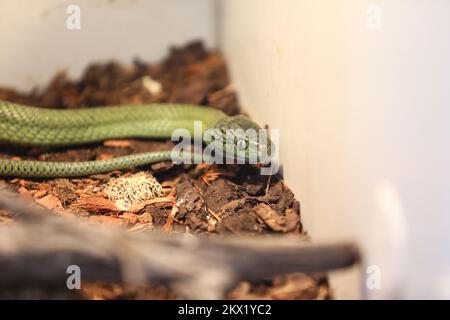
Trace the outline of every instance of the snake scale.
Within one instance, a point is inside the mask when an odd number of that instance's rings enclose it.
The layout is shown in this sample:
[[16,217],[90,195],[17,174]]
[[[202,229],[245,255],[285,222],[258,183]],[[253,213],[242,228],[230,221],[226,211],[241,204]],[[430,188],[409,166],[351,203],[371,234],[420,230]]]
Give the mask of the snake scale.
[[[210,129],[218,129],[222,131],[231,128],[241,128],[245,130],[249,128],[259,128],[254,122],[241,115],[230,117],[219,110],[202,106],[181,104],[167,104],[159,103],[143,105],[128,105],[86,108],[74,110],[41,108],[0,101],[0,141],[16,145],[43,146],[51,147],[87,144],[111,139],[126,138],[170,138],[175,129],[187,129],[192,135],[194,131],[194,121],[201,121],[203,130]],[[171,159],[171,151],[159,151],[153,152],[129,155],[110,159],[73,162],[47,162],[43,161],[0,159],[0,175],[15,177],[37,177],[41,178],[64,177],[78,177],[145,165]],[[248,148],[240,151],[235,147],[236,152],[242,152],[248,156]],[[247,145],[259,142],[246,139]]]

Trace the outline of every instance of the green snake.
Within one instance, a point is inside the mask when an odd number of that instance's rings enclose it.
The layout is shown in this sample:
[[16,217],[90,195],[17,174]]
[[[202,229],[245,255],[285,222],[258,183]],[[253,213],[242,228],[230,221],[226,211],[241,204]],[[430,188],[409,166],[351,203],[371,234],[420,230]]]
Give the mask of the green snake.
[[[165,104],[159,103],[143,105],[128,105],[86,108],[80,109],[52,109],[27,106],[4,101],[0,101],[0,141],[16,145],[45,146],[49,147],[87,144],[111,139],[126,138],[170,138],[175,129],[186,129],[189,134],[194,134],[194,121],[201,121],[203,131],[210,129],[218,130],[223,133],[229,129],[259,129],[258,125],[249,119],[241,115],[235,116],[228,116],[219,110],[202,106],[179,104]],[[171,159],[171,151],[159,151],[153,152],[129,155],[110,159],[73,162],[53,162],[25,160],[0,159],[0,176],[49,178],[58,177],[79,177],[136,167],[150,164]],[[262,144],[256,139],[240,133],[234,135],[235,139],[231,146],[233,157],[248,159],[252,157],[260,160],[264,158],[262,152],[267,153],[270,148],[270,140]],[[223,150],[231,148],[228,142],[216,140],[213,145]],[[250,148],[253,144],[256,148]]]

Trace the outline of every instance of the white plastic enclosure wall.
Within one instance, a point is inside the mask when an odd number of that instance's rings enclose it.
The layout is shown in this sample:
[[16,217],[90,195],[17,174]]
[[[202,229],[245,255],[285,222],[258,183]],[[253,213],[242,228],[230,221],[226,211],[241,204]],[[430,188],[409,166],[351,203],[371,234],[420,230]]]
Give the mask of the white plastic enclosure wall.
[[[129,63],[135,56],[148,61],[156,61],[166,54],[169,46],[183,44],[193,39],[201,39],[210,47],[215,46],[216,30],[215,1],[204,0],[72,0],[1,0],[0,5],[0,38],[2,42],[0,53],[0,84],[26,89],[44,85],[58,70],[67,70],[71,76],[79,76],[88,63],[112,59]],[[69,19],[75,12],[72,6],[78,6],[80,13],[80,29],[72,29],[77,21]],[[70,28],[67,27],[68,20]]]
[[[244,106],[256,117],[273,128],[280,128],[280,151],[286,179],[301,201],[304,222],[316,241],[322,239],[332,240],[353,238],[362,246],[365,257],[361,287],[366,296],[372,298],[450,298],[450,150],[450,2],[445,0],[282,0],[228,0],[222,2],[221,44],[231,67],[232,75]],[[335,278],[339,297],[350,297],[349,279]]]
[[[450,80],[450,2],[443,0],[281,0],[165,0],[129,1],[87,0],[69,1],[47,0],[0,1],[0,38],[2,42],[0,53],[0,84],[25,90],[37,85],[42,87],[57,70],[67,69],[76,77],[88,63],[112,58],[126,62],[137,56],[145,60],[158,60],[169,46],[200,37],[209,47],[219,45],[228,60],[232,77],[244,107],[258,120],[280,130],[280,154],[286,180],[302,203],[302,220],[315,241],[353,239],[361,245],[366,258],[362,278],[354,274],[337,274],[332,280],[338,297],[360,297],[359,292],[370,298],[450,298],[449,246],[450,207],[449,192]],[[68,5],[78,5],[81,9],[81,30],[68,30],[66,26]],[[371,274],[380,272],[380,289],[367,287],[365,269],[372,265]]]

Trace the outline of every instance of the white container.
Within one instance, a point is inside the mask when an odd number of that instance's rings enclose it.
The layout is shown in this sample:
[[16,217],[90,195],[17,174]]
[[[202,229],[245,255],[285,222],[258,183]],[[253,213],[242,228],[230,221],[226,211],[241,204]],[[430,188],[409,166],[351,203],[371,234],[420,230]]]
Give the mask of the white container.
[[280,130],[280,155],[287,183],[292,187],[302,204],[302,216],[305,226],[315,241],[353,239],[361,246],[366,261],[357,272],[341,272],[332,276],[332,284],[339,298],[450,298],[450,196],[449,144],[450,130],[450,2],[443,0],[371,0],[282,0],[212,1],[208,0],[96,1],[76,1],[81,10],[81,30],[68,30],[66,9],[75,1],[39,0],[0,2],[0,38],[2,42],[0,53],[0,84],[28,89],[35,85],[43,85],[56,70],[66,68],[76,77],[89,62],[113,58],[128,62],[134,55],[150,61],[162,56],[169,45],[182,43],[193,38],[201,38],[210,46],[219,46],[227,58],[233,79],[244,107],[258,120]]

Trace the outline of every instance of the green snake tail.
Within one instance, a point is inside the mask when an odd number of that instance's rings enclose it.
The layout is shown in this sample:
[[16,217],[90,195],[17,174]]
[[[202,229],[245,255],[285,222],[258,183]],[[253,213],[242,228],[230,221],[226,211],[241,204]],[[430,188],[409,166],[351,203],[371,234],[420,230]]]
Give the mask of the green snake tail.
[[30,177],[39,178],[44,177],[48,178],[63,177],[79,177],[119,170],[137,167],[171,159],[171,151],[164,151],[160,152],[155,152],[136,154],[103,160],[71,162],[50,162],[26,160],[16,160],[0,159],[0,174],[5,176],[20,177]]

